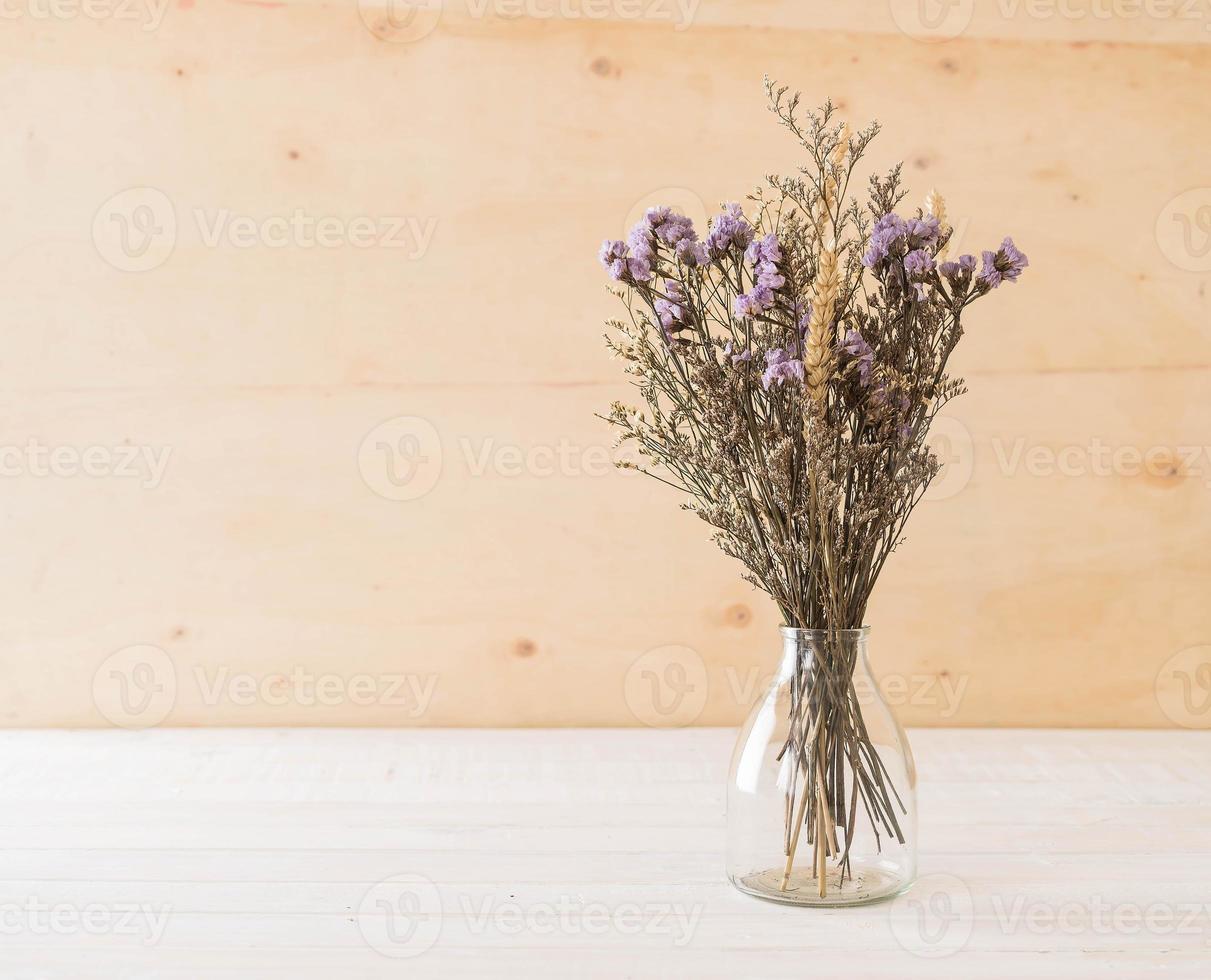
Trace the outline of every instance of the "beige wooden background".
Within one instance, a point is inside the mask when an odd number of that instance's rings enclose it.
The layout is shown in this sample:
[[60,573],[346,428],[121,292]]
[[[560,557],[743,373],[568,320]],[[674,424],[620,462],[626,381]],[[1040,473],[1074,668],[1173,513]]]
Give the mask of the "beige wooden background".
[[1010,232],[1031,257],[1029,275],[977,309],[958,361],[971,389],[938,435],[948,466],[882,581],[872,613],[872,656],[904,721],[916,724],[1211,726],[1211,128],[1211,16],[1187,4],[722,2],[718,0],[494,0],[445,9],[207,0],[6,0],[0,34],[0,277],[5,298],[0,476],[0,722],[7,725],[297,724],[568,725],[735,723],[776,655],[775,616],[664,489],[608,467],[609,435],[593,415],[626,389],[600,344],[601,320],[614,312],[593,253],[646,205],[664,200],[699,215],[795,162],[794,149],[762,107],[764,71],[886,127],[872,154],[881,166],[900,158],[918,196],[934,184],[947,196],[964,249],[988,247]]

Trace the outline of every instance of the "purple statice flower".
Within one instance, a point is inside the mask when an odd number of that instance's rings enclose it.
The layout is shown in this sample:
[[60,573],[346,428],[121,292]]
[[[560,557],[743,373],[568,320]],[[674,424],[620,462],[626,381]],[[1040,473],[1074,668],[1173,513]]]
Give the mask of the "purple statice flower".
[[796,303],[796,310],[802,310],[797,322],[799,337],[800,341],[805,340],[809,329],[813,305],[811,301],[807,301],[805,305],[801,307]]
[[745,250],[745,258],[754,264],[756,276],[756,285],[750,293],[738,296],[734,302],[734,313],[740,317],[750,316],[763,312],[773,306],[775,301],[775,292],[785,286],[785,277],[781,274],[778,264],[782,258],[782,252],[776,236],[771,233],[762,238],[752,240]]
[[909,252],[905,257],[903,263],[905,271],[910,277],[918,279],[927,277],[934,269],[935,265],[932,255],[924,249],[919,248]]
[[653,229],[658,239],[669,245],[675,246],[683,240],[696,241],[697,233],[693,227],[692,219],[682,215],[671,214]]
[[611,279],[618,281],[626,281],[645,282],[651,279],[651,262],[653,257],[648,249],[646,253],[640,251],[630,256],[628,246],[620,241],[606,239],[599,250],[598,257]]
[[657,314],[665,340],[670,344],[688,342],[677,336],[678,332],[687,329],[690,325],[688,320],[686,307],[687,295],[683,284],[673,279],[665,279],[663,294],[653,299],[653,306]]
[[765,262],[778,263],[782,261],[782,253],[780,245],[775,234],[771,233],[760,239],[754,239],[748,246],[745,253],[747,260],[755,265]]
[[910,251],[903,260],[904,271],[915,290],[918,299],[923,301],[926,297],[924,282],[934,270],[935,266],[933,257],[924,247]]
[[862,260],[864,266],[874,269],[894,254],[930,248],[936,245],[940,234],[940,225],[938,219],[932,216],[904,219],[893,213],[889,212],[878,219],[872,231],[867,250]]
[[667,336],[671,331],[683,328],[686,324],[684,318],[684,306],[686,295],[680,283],[675,280],[666,279],[664,286],[664,296],[657,298],[652,302]]
[[750,293],[738,295],[735,299],[733,305],[733,310],[736,316],[741,318],[753,316],[765,311],[774,305],[775,297],[773,288],[759,284]]
[[907,233],[906,223],[896,214],[889,212],[878,219],[872,231],[867,250],[862,259],[863,266],[873,269],[887,259],[894,246],[905,238]]
[[980,282],[990,289],[998,287],[1002,281],[1016,282],[1022,272],[1029,264],[1028,258],[1014,244],[1010,237],[1006,237],[997,252],[983,251],[983,267],[978,277]]
[[905,232],[910,249],[932,246],[937,242],[940,232],[940,224],[938,218],[931,216],[926,216],[922,218],[910,218],[905,221]]
[[792,352],[781,349],[775,349],[767,352],[765,358],[767,365],[762,377],[763,386],[767,390],[774,384],[794,380],[803,382],[805,377],[803,361],[793,356]]
[[729,357],[734,368],[742,363],[747,363],[751,361],[752,355],[751,350],[745,350],[739,353],[733,353],[733,345],[731,341],[728,341],[723,350],[724,355]]
[[619,240],[605,239],[602,244],[598,253],[599,260],[606,270],[610,278],[616,281],[622,280],[627,270],[627,263],[628,249],[625,243]]
[[956,261],[943,262],[939,267],[941,274],[953,283],[956,279],[969,276],[975,269],[977,260],[973,255],[964,254]]
[[723,213],[716,216],[711,222],[706,241],[710,258],[720,258],[734,247],[745,248],[753,241],[754,232],[744,215],[740,204],[732,202],[724,206]]
[[631,229],[627,240],[635,258],[646,264],[648,272],[657,265],[656,250],[660,244],[672,247],[677,258],[686,265],[702,265],[707,259],[706,247],[699,241],[691,219],[664,206],[649,208],[637,224]]
[[855,360],[858,366],[859,383],[863,386],[869,385],[873,368],[874,354],[873,350],[856,329],[851,328],[847,333],[841,346],[841,350]]
[[686,266],[699,266],[707,264],[709,258],[707,246],[702,242],[695,239],[683,238],[675,244],[675,257]]
[[638,282],[648,282],[652,277],[652,270],[651,259],[637,255],[627,260],[627,272],[632,279]]

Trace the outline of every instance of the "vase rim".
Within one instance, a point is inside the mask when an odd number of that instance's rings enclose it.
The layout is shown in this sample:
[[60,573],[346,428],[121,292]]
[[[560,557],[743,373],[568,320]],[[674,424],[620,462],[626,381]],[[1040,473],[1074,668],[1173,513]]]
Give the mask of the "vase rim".
[[817,628],[801,628],[782,625],[779,629],[781,634],[787,638],[823,639],[833,636],[848,639],[866,638],[869,634],[871,628],[867,625],[856,628],[837,629]]

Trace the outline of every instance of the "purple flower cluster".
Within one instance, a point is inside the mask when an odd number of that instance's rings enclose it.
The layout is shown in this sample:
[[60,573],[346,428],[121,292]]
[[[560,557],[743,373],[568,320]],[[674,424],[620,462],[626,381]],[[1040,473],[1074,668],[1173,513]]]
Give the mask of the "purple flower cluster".
[[725,205],[722,214],[716,216],[711,222],[706,241],[707,252],[712,260],[726,255],[732,248],[747,248],[754,238],[754,230],[745,217],[739,204],[734,202]]
[[1016,247],[1010,237],[1006,237],[997,252],[983,251],[983,266],[978,279],[990,289],[998,287],[1003,281],[1015,282],[1029,263],[1027,256]]
[[701,265],[708,261],[706,245],[698,240],[698,235],[690,218],[676,213],[667,207],[648,208],[641,220],[631,229],[626,242],[608,239],[604,241],[599,252],[599,259],[614,281],[649,282],[657,265],[657,248],[661,244],[672,249],[678,260],[687,265]]
[[666,279],[664,285],[664,296],[658,297],[653,301],[653,306],[658,316],[666,341],[673,342],[675,332],[687,327],[684,305],[687,299],[683,286],[676,280]]
[[969,254],[964,254],[956,261],[943,262],[939,268],[940,273],[953,284],[971,275],[976,265],[976,258]]
[[841,350],[857,363],[859,382],[864,387],[869,385],[874,363],[874,354],[873,350],[857,330],[852,328],[847,333],[841,345]]
[[774,305],[776,291],[782,288],[786,281],[778,266],[782,259],[782,252],[776,236],[772,233],[759,240],[755,239],[747,246],[745,257],[753,264],[756,275],[756,284],[751,292],[736,297],[734,301],[734,312],[739,317],[752,316],[765,311]]
[[736,367],[743,363],[751,362],[752,354],[751,350],[745,350],[739,353],[734,353],[732,341],[728,341],[723,350],[723,354],[730,358],[732,366]]
[[775,349],[767,352],[765,356],[766,368],[762,376],[763,387],[767,390],[775,383],[782,383],[793,380],[801,383],[805,380],[804,366],[802,360],[794,356],[794,352],[782,349]]
[[627,244],[619,240],[608,239],[603,242],[598,254],[599,259],[607,271],[610,278],[616,281],[631,281],[644,282],[651,279],[652,273],[650,262],[638,256],[630,256]]
[[904,272],[915,289],[918,300],[925,300],[926,292],[924,283],[935,269],[935,263],[932,255],[926,248],[917,248],[907,253],[903,261]]
[[868,248],[862,259],[863,265],[874,270],[892,258],[936,245],[939,237],[940,229],[938,219],[932,216],[904,219],[890,212],[878,219],[872,231]]

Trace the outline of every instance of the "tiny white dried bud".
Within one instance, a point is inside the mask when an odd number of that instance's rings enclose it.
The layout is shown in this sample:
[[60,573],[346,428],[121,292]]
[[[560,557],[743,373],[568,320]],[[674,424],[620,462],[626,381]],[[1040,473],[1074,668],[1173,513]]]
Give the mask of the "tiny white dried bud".
[[[950,226],[947,222],[947,216],[944,199],[936,189],[931,188],[924,201],[924,210],[926,214],[937,219],[939,224],[939,235],[944,235],[951,230]],[[948,250],[949,242],[945,247],[940,248],[936,254],[937,259],[942,259]]]

